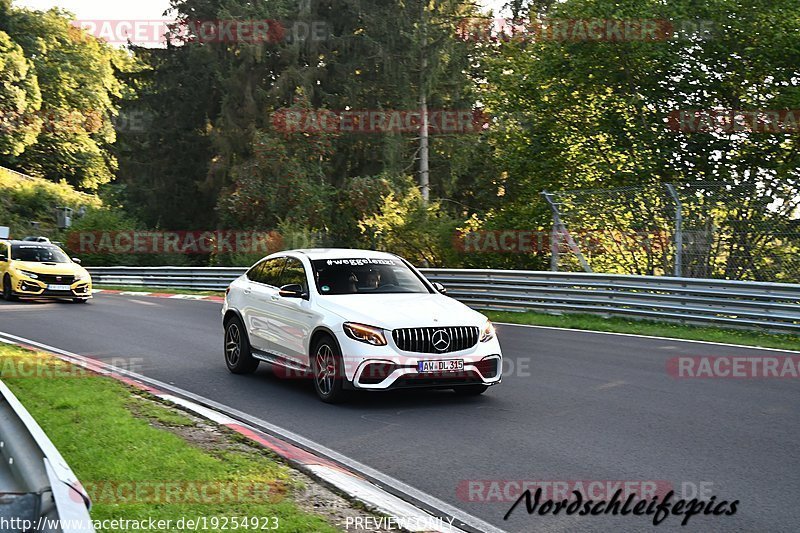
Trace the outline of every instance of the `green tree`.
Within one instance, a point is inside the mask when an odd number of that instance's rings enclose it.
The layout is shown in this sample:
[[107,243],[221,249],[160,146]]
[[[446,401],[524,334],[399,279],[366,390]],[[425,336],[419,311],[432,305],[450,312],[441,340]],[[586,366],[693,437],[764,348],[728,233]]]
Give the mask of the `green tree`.
[[414,264],[434,267],[441,267],[451,265],[456,261],[452,244],[460,222],[452,217],[439,202],[424,203],[420,191],[415,188],[410,188],[404,193],[390,193],[385,196],[378,212],[365,218],[359,225],[361,229],[370,240],[373,247],[402,255]]
[[[278,188],[284,154],[300,153],[272,123],[273,114],[284,108],[329,109],[418,109],[420,92],[425,86],[431,109],[471,109],[476,101],[470,78],[470,52],[475,44],[457,39],[456,27],[463,14],[475,11],[468,3],[441,0],[431,3],[364,2],[360,0],[311,1],[298,10],[296,2],[280,1],[257,3],[228,0],[184,0],[172,2],[173,13],[192,29],[192,20],[281,20],[287,38],[260,42],[204,42],[196,37],[158,51],[135,50],[149,68],[137,77],[140,99],[125,106],[152,114],[151,129],[139,136],[122,134],[120,143],[121,177],[133,202],[143,211],[142,218],[150,223],[169,225],[176,221],[186,224],[244,224],[253,220],[235,216],[229,194],[244,190],[279,196],[294,186]],[[372,197],[375,190],[387,191],[380,179],[395,182],[416,167],[419,142],[414,134],[360,135],[335,135],[311,172],[305,161],[301,164],[325,205],[314,224],[343,245],[363,238],[354,228],[356,221],[340,215],[343,211],[353,214],[348,202],[364,186],[364,195]],[[434,193],[461,202],[482,167],[476,162],[484,153],[474,151],[475,136],[435,137],[431,149],[431,174]],[[261,203],[276,207],[255,217],[262,224],[295,217],[284,203],[265,198]],[[314,25],[326,32],[323,39],[297,38]],[[420,41],[421,8],[426,7],[428,30],[426,43]],[[219,221],[214,219],[208,206],[218,200]],[[274,161],[266,157],[263,146],[275,146]],[[366,178],[380,176],[375,188]],[[421,58],[429,57],[428,67],[422,69]],[[182,201],[185,196],[193,197],[194,203]]]
[[[652,19],[666,21],[682,31],[701,21],[711,28],[711,33],[685,31],[667,39],[616,41],[543,39],[527,33],[486,45],[486,81],[480,98],[497,121],[488,136],[500,173],[479,188],[502,188],[505,201],[485,216],[487,227],[530,229],[550,226],[550,211],[539,196],[540,191],[654,185],[669,182],[684,183],[711,182],[719,185],[748,184],[755,191],[762,191],[727,207],[727,215],[742,223],[762,223],[765,217],[788,218],[798,205],[800,154],[797,133],[681,133],[668,128],[670,112],[688,109],[796,109],[800,103],[798,88],[800,41],[797,32],[799,11],[793,0],[713,0],[668,2],[632,0],[616,1],[570,0],[555,3],[533,2],[532,16],[567,21],[594,19]],[[721,246],[730,250],[744,248],[754,232],[743,232]],[[718,202],[705,202],[709,209],[696,219],[700,226],[719,216]],[[585,212],[571,221],[584,227],[600,220],[588,217],[594,206],[587,203]],[[630,219],[635,224],[646,224],[655,214],[635,211]],[[764,197],[772,198],[781,209],[764,209]]]
[[27,60],[33,64],[41,93],[41,112],[43,125],[35,143],[29,145],[15,157],[6,157],[3,161],[22,170],[55,180],[66,179],[69,183],[87,189],[93,189],[112,180],[118,164],[109,149],[116,139],[113,120],[117,113],[117,99],[122,97],[124,89],[117,76],[118,72],[129,67],[132,60],[125,52],[111,47],[72,25],[72,16],[66,12],[55,9],[44,12],[12,8],[6,9],[0,23],[0,27],[22,50]]
[[41,120],[37,114],[41,106],[41,94],[36,76],[31,64],[25,57],[21,48],[11,40],[7,33],[0,30],[0,156],[17,156],[36,140],[41,127]]

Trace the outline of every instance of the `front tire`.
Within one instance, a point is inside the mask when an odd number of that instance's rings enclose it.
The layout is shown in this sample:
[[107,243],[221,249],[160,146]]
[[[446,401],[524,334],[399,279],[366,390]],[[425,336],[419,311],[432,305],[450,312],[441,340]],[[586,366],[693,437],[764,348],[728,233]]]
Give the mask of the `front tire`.
[[244,327],[241,321],[238,317],[234,317],[227,322],[225,326],[224,347],[224,354],[227,367],[232,374],[246,374],[253,373],[259,365],[259,361],[253,358],[250,344]]
[[2,289],[3,299],[10,302],[16,301],[19,299],[13,295],[12,290],[11,281],[10,276],[6,275],[3,280],[3,285]]
[[84,304],[88,302],[88,298],[73,298],[73,303],[80,303]]
[[313,347],[313,356],[311,362],[315,391],[322,402],[333,404],[342,402],[346,396],[346,392],[343,387],[345,376],[341,353],[336,342],[330,337],[326,335],[318,340]]

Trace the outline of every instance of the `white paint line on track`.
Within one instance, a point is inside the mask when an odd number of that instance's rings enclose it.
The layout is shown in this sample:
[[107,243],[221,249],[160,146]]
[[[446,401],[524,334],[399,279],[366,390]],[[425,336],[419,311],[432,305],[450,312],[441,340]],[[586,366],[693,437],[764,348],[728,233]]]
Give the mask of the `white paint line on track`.
[[159,397],[172,403],[178,405],[187,409],[202,417],[212,421],[220,425],[236,424],[236,420],[220,412],[210,409],[176,396],[168,394],[160,394]]
[[[125,382],[133,380],[158,390],[152,390],[153,394],[190,410],[210,420],[230,426],[230,422],[256,433],[263,432],[275,439],[283,441],[286,446],[310,452],[324,459],[318,464],[306,464],[287,456],[283,456],[298,468],[333,486],[366,505],[404,520],[404,524],[426,524],[426,529],[411,529],[415,531],[433,531],[443,533],[460,533],[464,531],[477,531],[485,533],[504,533],[502,530],[447,503],[306,438],[235,409],[160,381],[49,345],[0,331],[0,340],[13,344],[22,344],[49,352],[68,362],[87,367]],[[376,480],[381,486],[389,488],[392,493],[377,485]],[[458,526],[450,525],[453,518]],[[272,449],[280,454],[280,450]]]
[[[442,520],[439,528],[431,529],[434,524],[433,518],[409,503],[396,498],[392,500],[385,500],[381,502],[384,506],[377,509],[388,516],[408,518],[403,525],[410,531],[417,532],[439,531],[454,532],[460,531],[454,526],[450,526],[447,521]],[[361,501],[369,500],[373,487],[371,483],[362,478],[352,476],[345,472],[320,465],[309,465],[308,468],[313,471],[316,475],[330,484],[339,488]]]
[[125,292],[120,292],[115,294],[122,296],[148,296],[152,294],[151,292],[128,291],[127,291],[123,291]]
[[763,351],[772,351],[797,354],[800,354],[800,351],[735,344],[707,341],[687,339],[683,339],[637,334],[610,332],[559,327],[509,323],[501,322],[493,322],[498,325],[529,328],[556,330],[592,334],[613,335],[658,340],[672,342],[692,343],[713,345],[737,348],[762,350]]

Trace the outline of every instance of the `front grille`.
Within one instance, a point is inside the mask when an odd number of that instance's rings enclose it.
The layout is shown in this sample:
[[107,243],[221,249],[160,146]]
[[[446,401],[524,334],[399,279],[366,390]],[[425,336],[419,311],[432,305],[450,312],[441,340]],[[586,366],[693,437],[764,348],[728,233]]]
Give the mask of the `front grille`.
[[37,281],[48,284],[71,285],[74,281],[74,276],[70,275],[63,275],[41,274],[37,274]]
[[[447,353],[468,349],[473,347],[478,343],[479,327],[454,326],[452,327],[414,328],[397,329],[392,332],[395,344],[403,351],[419,353],[432,353],[436,354]],[[444,340],[450,340],[446,344]]]

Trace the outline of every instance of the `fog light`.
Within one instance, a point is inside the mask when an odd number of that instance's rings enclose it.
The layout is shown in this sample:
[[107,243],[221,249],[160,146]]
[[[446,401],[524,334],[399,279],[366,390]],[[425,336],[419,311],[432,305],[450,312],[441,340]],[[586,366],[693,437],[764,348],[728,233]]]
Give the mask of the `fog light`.
[[32,284],[27,283],[29,282],[22,281],[20,284],[20,290],[24,292],[37,292],[41,289],[40,288],[39,286]]

